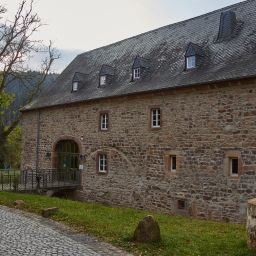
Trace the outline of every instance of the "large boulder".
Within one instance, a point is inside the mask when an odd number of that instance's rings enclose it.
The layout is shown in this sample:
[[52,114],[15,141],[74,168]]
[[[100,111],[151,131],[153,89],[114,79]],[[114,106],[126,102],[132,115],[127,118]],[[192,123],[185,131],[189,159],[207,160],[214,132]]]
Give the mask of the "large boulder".
[[140,221],[134,233],[133,239],[137,242],[153,242],[160,241],[161,237],[160,236],[160,230],[159,225],[154,219],[152,216],[147,216],[142,220]]

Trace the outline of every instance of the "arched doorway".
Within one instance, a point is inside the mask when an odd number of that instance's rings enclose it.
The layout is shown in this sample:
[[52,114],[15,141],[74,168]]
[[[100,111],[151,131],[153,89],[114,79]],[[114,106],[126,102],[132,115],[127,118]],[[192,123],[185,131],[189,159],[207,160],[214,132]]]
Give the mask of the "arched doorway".
[[79,168],[79,148],[77,144],[77,143],[72,140],[60,140],[56,145],[55,150],[56,158],[57,156],[56,163],[56,168],[59,170],[78,170]]

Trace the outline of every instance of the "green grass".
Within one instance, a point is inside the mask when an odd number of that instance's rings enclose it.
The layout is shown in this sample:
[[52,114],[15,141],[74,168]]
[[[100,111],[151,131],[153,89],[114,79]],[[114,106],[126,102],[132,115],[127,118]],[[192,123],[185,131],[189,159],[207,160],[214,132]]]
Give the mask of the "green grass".
[[[60,208],[58,213],[52,217],[52,219],[66,223],[81,232],[86,232],[94,235],[104,241],[111,243],[137,255],[162,256],[214,256],[218,255],[229,256],[252,256],[256,254],[247,249],[246,240],[246,232],[245,225],[219,223],[219,222],[199,220],[197,219],[166,215],[126,208],[117,208],[91,203],[83,203],[74,201],[43,196],[22,194],[14,193],[0,192],[0,204],[12,207],[14,201],[20,199],[24,200],[27,204],[21,209],[35,213],[40,214],[42,208],[55,206]],[[132,242],[132,238],[133,232],[139,220],[149,214],[153,215],[160,224],[162,239],[160,243],[146,244],[139,244]]]

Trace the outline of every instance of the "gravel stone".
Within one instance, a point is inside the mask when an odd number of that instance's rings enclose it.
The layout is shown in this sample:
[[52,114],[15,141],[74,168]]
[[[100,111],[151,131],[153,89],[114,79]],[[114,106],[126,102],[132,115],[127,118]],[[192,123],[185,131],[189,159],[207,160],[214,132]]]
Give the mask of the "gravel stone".
[[65,225],[49,220],[45,220],[41,217],[28,213],[23,212],[15,209],[11,209],[4,206],[0,206],[0,256],[39,256],[104,256],[128,256],[129,254],[106,243],[100,242],[94,237],[83,234],[79,234]]

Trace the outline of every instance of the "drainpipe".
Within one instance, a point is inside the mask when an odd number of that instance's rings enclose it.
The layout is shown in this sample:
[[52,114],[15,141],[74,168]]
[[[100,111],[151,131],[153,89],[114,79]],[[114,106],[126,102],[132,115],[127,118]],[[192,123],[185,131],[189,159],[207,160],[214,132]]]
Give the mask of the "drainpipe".
[[39,161],[39,152],[40,136],[40,126],[41,112],[42,111],[38,110],[37,121],[37,131],[36,146],[36,165],[35,163],[36,169],[36,173],[38,173]]

